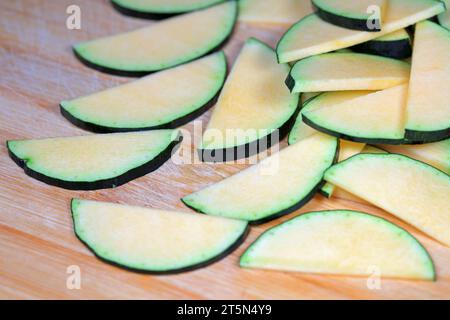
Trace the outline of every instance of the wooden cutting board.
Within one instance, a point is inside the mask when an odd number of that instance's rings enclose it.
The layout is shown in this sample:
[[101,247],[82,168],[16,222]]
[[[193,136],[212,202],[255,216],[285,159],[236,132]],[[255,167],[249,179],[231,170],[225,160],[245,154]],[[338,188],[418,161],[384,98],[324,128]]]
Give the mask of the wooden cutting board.
[[[126,82],[131,79],[111,76],[89,69],[78,62],[71,52],[71,45],[81,41],[145,26],[153,22],[121,16],[113,9],[107,0],[19,0],[0,2],[0,136],[0,298],[103,298],[174,299],[186,298],[247,299],[305,299],[328,298],[332,299],[431,298],[450,299],[450,250],[390,215],[370,205],[337,199],[329,200],[319,195],[303,208],[288,216],[270,223],[252,228],[250,235],[243,245],[228,257],[206,268],[180,275],[154,276],[133,273],[99,261],[74,235],[69,208],[70,198],[76,197],[168,209],[189,210],[178,200],[184,195],[229,176],[247,166],[246,164],[187,164],[177,165],[170,161],[155,172],[115,189],[86,192],[69,191],[46,185],[30,178],[8,158],[5,140],[12,139],[75,135],[87,133],[70,124],[60,115],[58,104],[60,100],[73,98]],[[332,276],[239,269],[238,259],[242,252],[262,231],[286,219],[307,211],[337,208],[360,210],[384,217],[410,230],[426,247],[436,264],[438,280],[434,282],[383,280],[379,289],[368,286],[366,278]],[[239,24],[225,50],[231,64],[248,36],[254,36],[274,46],[283,31],[284,27],[250,26]],[[66,8],[71,4],[80,5],[82,12],[82,30],[68,30],[66,26]],[[66,286],[69,266],[78,266],[81,272],[81,289],[71,289]],[[200,118],[205,124],[209,117],[208,113]],[[193,132],[193,124],[187,124],[184,128]],[[188,144],[183,147],[188,151],[193,148]]]

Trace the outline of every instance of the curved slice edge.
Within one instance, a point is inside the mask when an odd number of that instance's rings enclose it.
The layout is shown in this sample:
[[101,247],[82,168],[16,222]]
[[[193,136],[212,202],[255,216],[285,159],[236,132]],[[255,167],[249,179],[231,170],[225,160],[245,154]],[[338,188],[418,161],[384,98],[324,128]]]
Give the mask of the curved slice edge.
[[112,265],[134,272],[145,274],[158,275],[173,275],[196,270],[202,268],[206,267],[219,261],[223,259],[229,255],[237,249],[245,240],[250,232],[250,228],[248,224],[236,241],[230,245],[227,249],[215,256],[205,261],[188,266],[185,267],[162,271],[158,270],[152,270],[144,269],[126,265],[112,260],[97,253],[78,233],[76,228],[76,224],[74,214],[74,204],[76,201],[80,201],[80,199],[72,198],[70,208],[71,206],[71,213],[74,229],[75,236],[100,260]]
[[[250,220],[246,220],[252,225],[257,225],[265,223],[273,220],[280,217],[291,213],[307,204],[319,191],[325,185],[326,181],[322,178],[316,185],[312,187],[310,191],[295,203],[294,203],[275,212],[272,212],[264,217],[256,219]],[[193,203],[187,198],[191,195],[187,195],[180,200],[188,207],[192,209],[197,212],[210,215],[216,215],[203,208],[202,209],[202,205],[197,205]],[[330,165],[328,168],[337,162],[339,153],[339,149],[340,145],[337,139],[335,141],[335,147],[333,155],[333,159],[331,159]],[[279,156],[276,154],[270,157]],[[221,214],[216,216],[222,216]],[[324,172],[327,170],[325,168]]]
[[[403,236],[408,237],[411,243],[415,245],[421,255],[425,258],[428,271],[419,280],[423,280],[436,281],[436,272],[433,260],[424,246],[410,233],[406,230],[383,218],[363,212],[343,209],[341,210],[328,210],[308,212],[288,220],[265,231],[245,250],[240,259],[240,266],[244,268],[258,268],[275,270],[278,268],[271,266],[264,266],[256,263],[252,263],[251,253],[256,250],[259,242],[264,241],[267,236],[274,239],[278,231],[282,231],[284,227],[297,223],[301,223],[321,216],[340,215],[352,216],[370,219],[374,222],[383,224],[384,226],[392,229],[393,233]],[[298,269],[303,269],[294,266],[288,267],[278,270],[283,271],[293,271],[323,274],[333,274],[338,275],[343,273],[335,272],[337,273],[332,272],[308,270],[295,270]],[[389,278],[403,278],[399,276],[386,276]],[[353,274],[353,276],[365,276],[365,274]],[[352,276],[351,272],[344,275]],[[410,277],[402,277],[408,279]],[[295,252],[290,253],[295,255]],[[345,236],[345,234],[340,236]]]
[[176,15],[204,9],[221,3],[227,0],[211,0],[206,4],[195,7],[183,9],[181,8],[173,10],[163,10],[138,8],[137,6],[127,5],[126,1],[120,0],[110,0],[111,4],[116,10],[122,14],[129,16],[138,18],[159,20],[162,19],[169,18]]
[[[76,58],[87,67],[105,73],[118,76],[129,77],[141,77],[156,72],[178,66],[202,57],[208,54],[221,49],[227,43],[234,31],[236,25],[238,14],[238,6],[235,0],[226,1],[234,4],[234,14],[233,19],[230,24],[230,28],[223,38],[216,44],[200,53],[193,56],[187,59],[182,59],[176,63],[156,68],[147,68],[144,70],[128,70],[124,68],[118,68],[100,64],[91,60],[80,52],[80,47],[83,43],[72,46],[72,50]],[[191,12],[192,13],[212,8],[215,6],[212,6]],[[226,3],[225,1],[221,4],[216,5],[222,5]],[[94,39],[94,41],[99,39]]]
[[104,189],[115,188],[145,175],[156,170],[171,158],[171,156],[177,149],[180,145],[183,139],[183,138],[180,132],[177,138],[173,140],[164,150],[151,160],[118,176],[95,181],[69,181],[51,177],[32,169],[28,167],[25,160],[20,158],[14,154],[9,145],[10,141],[7,141],[7,147],[9,156],[18,166],[22,168],[27,175],[46,184],[70,190],[81,190],[86,191]]
[[[323,20],[334,25],[342,27],[347,29],[351,29],[360,31],[373,32],[380,32],[382,25],[382,19],[373,19],[374,28],[369,28],[368,25],[369,14],[367,14],[367,18],[361,19],[354,17],[336,14],[321,5],[320,1],[312,0],[312,5],[316,10],[316,14]],[[375,27],[379,25],[379,28]]]
[[[62,101],[60,104],[60,113],[70,122],[76,126],[85,130],[97,133],[129,132],[136,131],[143,131],[165,129],[175,129],[195,119],[207,111],[214,106],[225,83],[228,66],[225,54],[221,51],[220,51],[224,66],[224,73],[220,84],[210,99],[204,104],[199,106],[192,111],[179,117],[162,124],[154,126],[142,127],[115,127],[107,126],[84,120],[71,113],[67,108],[67,104],[70,104],[70,101]],[[182,67],[183,65],[177,66]]]

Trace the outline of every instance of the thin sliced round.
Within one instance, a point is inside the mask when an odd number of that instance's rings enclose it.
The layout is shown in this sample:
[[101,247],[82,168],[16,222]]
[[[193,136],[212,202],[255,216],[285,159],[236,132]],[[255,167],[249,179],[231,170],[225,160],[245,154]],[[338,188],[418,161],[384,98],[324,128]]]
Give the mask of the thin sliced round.
[[308,202],[320,188],[323,183],[323,172],[334,163],[337,156],[338,143],[336,138],[318,133],[283,150],[265,159],[259,163],[215,184],[209,186],[204,189],[184,197],[182,201],[188,206],[197,211],[212,215],[245,220],[254,224],[265,222],[294,211]]
[[[408,88],[405,84],[399,86],[367,94],[339,103],[331,104],[323,104],[322,107],[311,111],[306,110],[302,113],[304,122],[319,131],[347,140],[365,143],[376,143],[399,144],[404,143],[404,110],[406,102]],[[325,95],[330,95],[341,96],[341,92],[325,93]],[[313,100],[316,104],[320,103],[320,98],[322,95]]]
[[309,0],[239,0],[239,21],[250,23],[265,23],[286,25],[290,25],[296,22],[305,16],[313,12],[313,9]]
[[370,41],[365,42],[355,46],[351,47],[351,49],[357,52],[378,55],[398,59],[405,59],[411,56],[412,52],[411,40],[408,32],[404,29],[401,29]]
[[[203,161],[220,161],[233,160],[251,155],[248,151],[250,145],[262,143],[256,149],[260,151],[268,147],[279,139],[268,139],[274,132],[282,136],[288,131],[291,120],[297,109],[299,101],[299,94],[292,95],[283,83],[289,72],[289,66],[277,63],[274,50],[257,39],[249,38],[246,42],[228,78],[220,95],[202,139],[200,149]],[[231,154],[223,151],[232,150]]]
[[406,62],[394,59],[367,54],[355,53],[328,53],[303,59],[296,63],[291,70],[286,80],[286,84],[292,92],[314,92],[333,91],[356,90],[380,90],[392,87],[409,81],[410,65]]
[[279,63],[284,63],[302,59],[310,56],[345,48],[374,39],[432,17],[444,11],[445,7],[443,3],[439,1],[429,0],[389,0],[389,5],[383,25],[382,31],[378,32],[367,32],[348,29],[337,26],[323,21],[318,15],[314,14],[309,15],[302,19],[290,28],[281,38],[277,46],[277,54]]
[[202,56],[215,49],[225,41],[233,30],[237,13],[237,5],[235,1],[227,1],[227,2],[205,9],[167,19],[144,28],[129,32],[85,42],[74,46],[75,53],[82,61],[90,66],[100,70],[121,75],[140,75],[169,68],[195,59]]
[[450,60],[449,56],[450,48],[450,31],[430,21],[424,21],[416,25],[415,30],[414,48],[408,97],[406,121],[406,130],[405,137],[413,143],[428,143],[450,138]]
[[375,32],[382,29],[382,24],[387,5],[387,0],[363,0],[353,1],[331,0],[312,0],[312,3],[317,10],[317,13],[320,18],[332,24],[345,28],[364,31]]
[[431,165],[445,172],[445,173],[450,174],[450,139],[448,139],[438,142],[416,145],[401,145],[397,146],[391,145],[381,145],[381,149],[382,148],[392,153],[402,154]]
[[433,263],[429,255],[422,245],[409,233],[405,230],[384,219],[361,212],[345,210],[332,210],[306,213],[285,222],[266,231],[245,251],[240,260],[241,267],[328,274],[364,276],[368,276],[376,272],[383,277],[428,280],[435,280],[435,272]]
[[169,159],[174,149],[181,140],[177,130],[157,130],[148,132],[103,134],[72,137],[54,138],[31,140],[12,140],[7,142],[7,147],[11,158],[30,176],[45,183],[67,189],[78,190],[91,190],[116,187],[146,174],[157,169]]
[[326,171],[325,179],[343,189],[393,214],[416,227],[437,240],[445,244],[450,245],[450,200],[450,177],[443,172],[422,162],[397,154],[359,154],[335,165]]
[[248,230],[247,222],[189,213],[154,209],[116,204],[112,203],[73,199],[71,206],[75,232],[79,239],[83,242],[100,258],[114,264],[124,267],[152,273],[177,273],[203,267],[224,257],[230,253],[244,240]]
[[133,16],[153,18],[154,17],[162,17],[203,9],[225,1],[226,0],[192,0],[188,1],[182,0],[112,0],[113,5],[122,13]]
[[76,125],[85,129],[97,132],[109,132],[147,130],[166,128],[174,128],[191,121],[211,107],[225,80],[227,68],[225,55],[220,52],[189,63],[153,74],[133,82],[69,101],[61,101],[61,112],[67,119]]
[[438,21],[441,26],[449,30],[450,30],[450,1],[448,0],[441,0],[445,3],[446,7],[447,10],[437,16]]

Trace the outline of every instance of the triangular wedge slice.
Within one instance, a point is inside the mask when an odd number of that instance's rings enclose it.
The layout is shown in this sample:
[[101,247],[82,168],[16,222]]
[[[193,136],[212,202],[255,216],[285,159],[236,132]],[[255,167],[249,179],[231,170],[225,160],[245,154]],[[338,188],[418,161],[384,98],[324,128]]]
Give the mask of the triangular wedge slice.
[[450,177],[443,172],[422,162],[397,154],[359,154],[339,163],[328,169],[325,175],[326,180],[391,213],[411,224],[442,243],[450,246]]
[[406,122],[406,138],[415,143],[432,142],[450,138],[450,31],[430,21],[425,21],[416,25],[415,29],[414,48],[408,98]]
[[197,211],[207,214],[245,220],[255,224],[265,222],[294,211],[308,202],[320,188],[323,184],[323,172],[337,159],[338,143],[336,138],[318,133],[283,150],[265,159],[258,164],[248,168],[220,182],[209,186],[204,189],[184,197],[182,201],[188,206]]
[[449,30],[450,30],[450,0],[441,0],[445,3],[446,7],[447,10],[444,12],[440,14],[439,14],[437,18],[440,25],[445,28]]
[[219,52],[189,63],[150,75],[133,82],[69,101],[61,101],[61,112],[67,119],[76,125],[85,129],[97,132],[109,132],[146,130],[177,127],[186,123],[200,115],[212,105],[225,80],[227,68],[225,54]]
[[410,57],[412,52],[411,39],[409,34],[405,29],[401,29],[380,37],[351,47],[351,49],[357,52],[378,55],[398,59],[404,59]]
[[318,15],[314,14],[309,15],[304,18],[291,27],[283,36],[280,40],[277,46],[277,54],[279,62],[283,63],[298,60],[310,56],[337,50],[348,47],[374,39],[384,35],[411,25],[434,16],[444,11],[445,7],[443,3],[439,1],[429,0],[390,0],[389,5],[383,25],[382,31],[378,32],[370,32],[353,30],[337,26],[323,21]]
[[311,2],[317,10],[317,15],[322,19],[330,23],[344,28],[364,31],[375,32],[382,29],[382,24],[387,5],[387,0],[363,0],[353,1],[331,0],[312,0]]
[[116,204],[112,203],[73,199],[71,206],[75,232],[79,239],[87,245],[99,258],[123,267],[154,273],[177,273],[203,267],[224,257],[230,253],[244,240],[248,230],[247,222],[189,213],[154,209]]
[[[351,142],[351,141],[340,140],[338,162],[344,161],[354,155],[359,153],[364,149],[365,145],[364,143]],[[329,198],[333,195],[333,193],[336,188],[332,183],[327,182],[323,187],[322,187],[320,192],[324,195]]]
[[222,4],[205,9],[167,19],[161,22],[154,23],[147,27],[133,31],[86,42],[74,46],[75,53],[81,60],[90,66],[100,70],[121,75],[139,75],[172,67],[195,59],[206,54],[219,46],[231,33],[235,23],[237,12],[237,5],[235,1],[228,1]]
[[379,90],[389,88],[409,81],[410,65],[406,62],[394,59],[367,54],[355,53],[329,53],[311,57],[301,60],[294,65],[289,74],[286,80],[286,84],[292,92],[314,92],[333,91],[356,90]]
[[[247,157],[278,142],[279,138],[288,132],[293,116],[297,109],[299,101],[299,94],[290,94],[283,82],[289,72],[289,66],[277,64],[274,50],[257,39],[249,38],[246,42],[239,56],[236,61],[220,95],[202,139],[200,150],[203,161],[224,161]],[[272,138],[275,133],[278,137]]]
[[223,0],[192,0],[188,1],[182,0],[111,0],[112,3],[116,9],[125,14],[143,18],[163,18],[168,16],[202,9],[225,1]]
[[[364,95],[336,104],[323,105],[320,109],[310,111],[306,110],[302,113],[304,122],[319,131],[347,140],[365,143],[377,143],[400,144],[404,143],[404,112],[408,88],[406,84]],[[325,95],[334,95],[338,96],[342,94],[340,91],[333,93],[326,93]],[[320,96],[312,101],[320,103]]]
[[239,20],[243,22],[256,23],[265,23],[286,25],[290,25],[296,22],[305,16],[313,12],[313,9],[310,1],[306,0],[249,0],[239,0]]
[[430,280],[435,280],[435,271],[433,262],[424,247],[409,233],[405,230],[384,219],[357,211],[341,210],[334,211],[323,211],[306,213],[285,222],[266,231],[245,251],[240,260],[240,267],[329,274],[364,276],[369,276],[375,272],[383,277]]
[[148,132],[103,134],[72,137],[54,138],[31,140],[11,140],[6,143],[11,158],[30,176],[45,183],[67,189],[78,190],[91,190],[116,187],[146,174],[157,169],[169,159],[174,149],[181,140],[177,130],[159,130]]
[[448,174],[450,174],[450,139],[449,139],[438,142],[416,145],[401,145],[397,146],[391,145],[381,145],[380,147],[392,153],[402,154],[429,164],[443,171]]

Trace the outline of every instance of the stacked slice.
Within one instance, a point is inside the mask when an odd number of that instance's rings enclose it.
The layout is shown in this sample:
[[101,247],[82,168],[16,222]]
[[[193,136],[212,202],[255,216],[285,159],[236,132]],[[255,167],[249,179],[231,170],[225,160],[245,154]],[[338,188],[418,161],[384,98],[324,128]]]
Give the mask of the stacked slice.
[[389,88],[393,86],[407,82],[409,80],[410,66],[408,63],[394,59],[365,54],[355,53],[328,53],[303,59],[296,63],[291,70],[286,80],[286,84],[292,92],[316,92],[331,91],[354,90],[379,90]]
[[309,15],[302,19],[290,28],[283,36],[280,40],[277,46],[277,55],[280,63],[290,62],[314,55],[328,52],[356,45],[379,37],[414,24],[418,22],[434,16],[444,11],[445,7],[443,2],[432,0],[390,0],[382,28],[381,32],[371,32],[354,30],[341,27],[324,21],[318,15],[314,14]]
[[449,56],[450,48],[450,31],[434,23],[428,21],[424,21],[416,25],[413,58],[409,90],[406,123],[406,138],[413,142],[432,142],[442,140],[450,137],[450,91],[449,87],[450,79],[450,60]]
[[[334,92],[323,94],[311,101],[311,107],[307,104],[302,114],[305,123],[322,132],[344,139],[357,142],[370,143],[380,143],[401,144],[404,140],[404,110],[406,102],[407,92],[407,85],[402,85],[384,90],[371,93],[361,92],[357,92],[357,97],[338,103],[326,103],[334,97],[339,101],[342,95],[349,95],[342,92]],[[322,101],[325,97],[329,98],[323,103]]]

